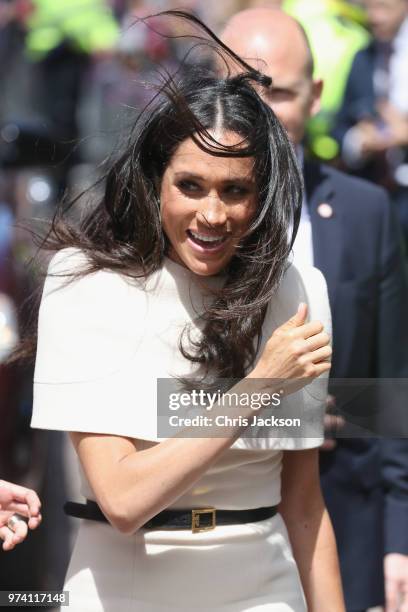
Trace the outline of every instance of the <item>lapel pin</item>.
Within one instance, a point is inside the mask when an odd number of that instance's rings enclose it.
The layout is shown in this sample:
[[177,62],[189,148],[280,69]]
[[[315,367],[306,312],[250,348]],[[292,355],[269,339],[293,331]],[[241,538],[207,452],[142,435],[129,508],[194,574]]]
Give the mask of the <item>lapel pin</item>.
[[322,203],[317,207],[317,211],[319,215],[323,218],[327,219],[332,217],[334,212],[332,207],[330,204],[326,203]]

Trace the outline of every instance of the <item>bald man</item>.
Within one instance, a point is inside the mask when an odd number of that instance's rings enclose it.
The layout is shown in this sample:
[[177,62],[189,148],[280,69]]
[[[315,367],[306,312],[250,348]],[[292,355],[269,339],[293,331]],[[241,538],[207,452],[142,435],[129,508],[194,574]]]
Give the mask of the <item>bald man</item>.
[[[304,31],[295,20],[277,9],[256,9],[240,12],[230,20],[221,36],[224,42],[249,63],[272,77],[273,83],[269,91],[262,94],[283,124],[296,148],[304,172],[306,191],[300,226],[294,249],[295,263],[313,264],[324,273],[328,286],[333,318],[333,354],[332,378],[408,378],[408,295],[406,271],[403,261],[400,230],[386,192],[363,180],[350,177],[329,167],[303,159],[302,144],[307,119],[319,111],[322,82],[313,78],[313,60]],[[334,450],[321,452],[322,487],[337,537],[347,610],[355,612],[383,604],[385,600],[383,562],[385,557],[387,611],[397,610],[398,597],[405,603],[399,610],[408,610],[408,455],[406,439],[342,438],[341,432]],[[359,405],[359,411],[369,413],[373,406]],[[394,435],[408,435],[399,431],[399,424],[395,424]]]

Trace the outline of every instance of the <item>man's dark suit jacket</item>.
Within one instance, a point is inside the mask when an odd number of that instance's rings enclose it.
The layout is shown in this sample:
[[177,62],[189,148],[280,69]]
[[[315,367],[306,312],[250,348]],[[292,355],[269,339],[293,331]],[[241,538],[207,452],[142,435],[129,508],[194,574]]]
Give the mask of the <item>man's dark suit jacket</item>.
[[342,105],[339,111],[334,132],[335,137],[341,142],[347,130],[363,119],[373,118],[377,116],[374,86],[375,56],[375,46],[373,42],[370,45],[357,53],[353,61],[347,81]]
[[[401,249],[401,233],[386,191],[364,180],[352,177],[327,166],[305,162],[306,196],[311,218],[314,258],[314,265],[322,271],[327,281],[333,321],[333,359],[331,378],[391,378],[408,377],[408,300],[407,275]],[[380,437],[358,438],[339,438],[336,451],[321,451],[321,478],[324,495],[336,532],[348,610],[361,610],[384,602],[383,556],[388,552],[408,553],[408,439],[397,439],[394,432],[393,439]],[[334,212],[330,218],[320,216],[318,206],[323,203],[329,204]]]
[[[343,101],[336,119],[336,124],[333,130],[333,135],[342,147],[345,134],[351,128],[363,119],[374,119],[378,118],[376,107],[376,97],[374,87],[375,62],[376,54],[375,43],[373,42],[357,53],[353,61],[346,85]],[[390,168],[385,156],[380,155],[365,163],[360,167],[353,171],[354,174],[374,182],[383,184],[393,188],[393,197],[404,232],[405,238],[408,246],[408,191],[407,187],[389,184],[390,177],[387,173],[387,168]],[[408,163],[408,147],[399,148],[398,156],[401,157],[400,163]]]

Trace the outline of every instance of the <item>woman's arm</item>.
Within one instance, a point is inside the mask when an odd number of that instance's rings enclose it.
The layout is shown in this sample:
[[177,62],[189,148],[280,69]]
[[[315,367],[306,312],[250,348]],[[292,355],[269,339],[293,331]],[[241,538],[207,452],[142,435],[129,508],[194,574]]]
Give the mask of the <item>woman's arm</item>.
[[141,450],[138,440],[116,436],[71,432],[70,435],[92,489],[103,512],[113,526],[123,533],[129,534],[133,533],[152,517],[169,506],[193,485],[209,468],[240,434],[243,428],[236,426],[228,437],[200,438],[171,438],[156,444],[149,448]]
[[301,451],[284,451],[282,475],[282,499],[279,509],[287,527],[294,555],[299,571],[307,602],[308,612],[344,612],[345,608],[342,590],[335,538],[330,519],[321,493],[318,460],[318,448]]
[[[247,426],[236,421],[228,427],[216,427],[212,438],[210,429],[206,429],[206,437],[197,439],[197,429],[184,429],[181,433],[150,448],[141,450],[136,440],[118,436],[71,432],[71,437],[87,477],[103,512],[112,524],[123,533],[133,533],[152,517],[169,506],[194,485],[224,451],[228,449]],[[307,305],[302,305],[294,316],[275,331],[268,340],[259,361],[253,371],[229,390],[231,394],[258,392],[263,385],[269,386],[269,392],[274,392],[283,387],[289,393],[305,385],[311,379],[329,370],[331,349],[328,345],[329,339],[320,322],[305,323],[307,312]],[[229,416],[250,420],[254,413],[250,406],[242,406],[238,403],[227,410]],[[211,412],[214,423],[217,415],[226,414],[226,409],[215,405]]]

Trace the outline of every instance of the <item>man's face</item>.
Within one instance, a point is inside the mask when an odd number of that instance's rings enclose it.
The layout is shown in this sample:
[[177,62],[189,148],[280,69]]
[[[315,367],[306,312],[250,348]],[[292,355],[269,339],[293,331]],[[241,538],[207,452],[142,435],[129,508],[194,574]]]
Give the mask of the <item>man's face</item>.
[[225,42],[240,56],[253,66],[272,78],[273,82],[272,87],[267,91],[262,87],[259,92],[265,102],[270,106],[286,129],[290,140],[295,144],[301,143],[304,135],[306,122],[312,116],[317,113],[320,108],[321,81],[314,81],[308,69],[308,57],[306,47],[303,51],[303,45],[297,45],[293,52],[287,44],[279,44],[283,41],[276,40],[275,44],[253,37],[253,46],[236,38],[230,41],[226,38]]
[[399,29],[403,21],[408,15],[408,0],[364,0],[364,4],[367,11],[368,22],[373,35],[377,41],[386,42],[393,40]]
[[284,0],[249,0],[246,4],[246,8],[265,8],[263,7],[270,8],[274,7],[277,8],[281,8],[283,4]]
[[263,92],[262,96],[266,103],[270,106],[286,129],[290,139],[295,144],[301,143],[304,135],[306,122],[314,113],[316,87],[311,77],[306,74],[305,67],[289,60],[285,62],[276,62],[273,57],[265,58],[268,66],[268,73],[272,78],[273,82],[270,89]]

